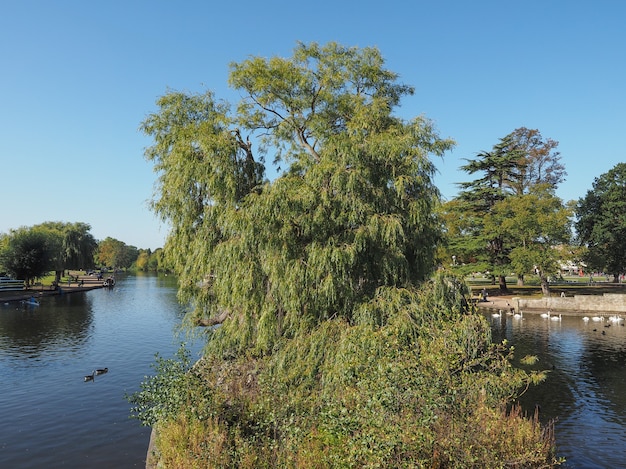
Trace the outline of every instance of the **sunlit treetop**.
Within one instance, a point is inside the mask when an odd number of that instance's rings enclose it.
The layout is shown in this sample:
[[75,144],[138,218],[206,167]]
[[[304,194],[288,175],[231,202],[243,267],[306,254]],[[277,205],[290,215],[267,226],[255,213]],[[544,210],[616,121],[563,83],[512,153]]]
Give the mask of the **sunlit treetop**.
[[[360,315],[382,287],[412,287],[433,272],[435,250],[441,238],[440,224],[433,212],[440,196],[432,180],[435,169],[430,157],[443,155],[454,143],[439,137],[430,122],[422,116],[406,121],[393,114],[403,97],[414,92],[411,87],[397,82],[397,75],[385,69],[382,55],[374,48],[347,48],[331,42],[325,46],[297,44],[292,57],[253,58],[232,65],[229,82],[243,97],[235,109],[209,92],[195,96],[171,91],[158,100],[159,110],[146,118],[141,128],[155,141],[145,152],[160,176],[152,207],[172,227],[165,250],[181,281],[181,300],[194,303],[194,317],[208,324],[222,323],[214,336],[231,353],[251,347],[267,352],[279,337],[293,335],[331,317],[341,317],[352,322],[369,315]],[[280,176],[267,181],[265,157],[271,156],[281,168]]]

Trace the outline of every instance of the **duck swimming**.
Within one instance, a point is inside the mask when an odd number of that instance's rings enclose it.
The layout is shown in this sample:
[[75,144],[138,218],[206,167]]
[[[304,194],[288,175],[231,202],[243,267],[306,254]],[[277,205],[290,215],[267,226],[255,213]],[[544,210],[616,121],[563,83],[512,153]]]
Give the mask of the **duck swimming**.
[[108,372],[108,368],[102,368],[104,369],[99,369],[95,370],[95,374],[98,375],[104,374]]
[[87,375],[84,377],[84,381],[86,382],[90,381],[94,381],[94,378],[96,374],[96,371],[94,370],[91,375]]

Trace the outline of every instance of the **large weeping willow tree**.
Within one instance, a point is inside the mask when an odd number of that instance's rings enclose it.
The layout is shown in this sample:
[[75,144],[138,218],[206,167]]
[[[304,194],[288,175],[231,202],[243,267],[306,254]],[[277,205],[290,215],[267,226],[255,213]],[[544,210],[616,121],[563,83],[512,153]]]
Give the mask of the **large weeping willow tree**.
[[[142,391],[132,397],[136,414],[148,425],[158,424],[160,464],[164,467],[268,468],[279,467],[454,467],[544,467],[552,458],[552,441],[539,424],[505,408],[518,389],[543,376],[511,369],[507,347],[491,345],[490,327],[482,316],[467,314],[464,284],[440,274],[432,284],[435,251],[441,240],[441,225],[435,214],[439,195],[433,183],[433,156],[440,156],[454,144],[439,137],[427,118],[404,120],[394,114],[402,98],[414,91],[386,69],[378,50],[347,48],[332,43],[325,46],[298,44],[291,58],[252,58],[231,66],[230,83],[243,98],[235,110],[209,93],[194,96],[172,91],[159,100],[159,110],[144,121],[143,129],[155,142],[146,152],[160,174],[153,208],[172,227],[165,250],[179,278],[181,301],[194,306],[188,315],[192,324],[212,325],[204,357],[191,369],[159,361],[157,376],[142,384]],[[270,182],[264,160],[271,157],[281,173]]]
[[[325,46],[298,44],[291,58],[253,58],[231,65],[230,83],[243,97],[235,111],[209,93],[195,96],[172,91],[158,100],[159,110],[144,121],[143,130],[156,141],[146,152],[160,176],[153,209],[172,226],[166,249],[180,278],[182,300],[193,302],[195,319],[208,324],[223,324],[217,335],[228,338],[230,352],[251,348],[265,353],[280,336],[293,336],[335,316],[353,322],[355,308],[372,299],[380,286],[414,286],[432,272],[435,248],[440,240],[439,225],[432,212],[439,196],[432,180],[434,166],[429,158],[451,149],[452,141],[439,138],[429,121],[421,117],[406,122],[393,114],[403,97],[413,92],[411,87],[398,83],[397,75],[385,69],[382,57],[376,49],[348,48],[332,43]],[[266,156],[282,169],[279,176],[268,182],[265,163]]]

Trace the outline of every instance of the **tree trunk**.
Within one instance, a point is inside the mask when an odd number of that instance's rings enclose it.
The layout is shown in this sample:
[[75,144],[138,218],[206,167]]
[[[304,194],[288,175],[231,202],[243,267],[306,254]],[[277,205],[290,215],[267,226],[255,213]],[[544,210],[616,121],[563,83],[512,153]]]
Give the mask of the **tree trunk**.
[[550,288],[548,280],[546,276],[542,274],[540,278],[541,280],[541,284],[542,292],[543,296],[550,296]]
[[506,282],[506,278],[504,275],[500,275],[499,278],[499,287],[501,292],[506,292],[508,291]]

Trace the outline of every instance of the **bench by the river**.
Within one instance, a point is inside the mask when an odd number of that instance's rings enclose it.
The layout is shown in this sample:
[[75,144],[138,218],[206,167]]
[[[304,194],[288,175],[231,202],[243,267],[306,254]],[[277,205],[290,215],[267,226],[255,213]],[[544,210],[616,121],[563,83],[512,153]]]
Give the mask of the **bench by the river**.
[[20,291],[24,289],[24,281],[22,280],[11,279],[10,277],[0,277],[0,291]]

